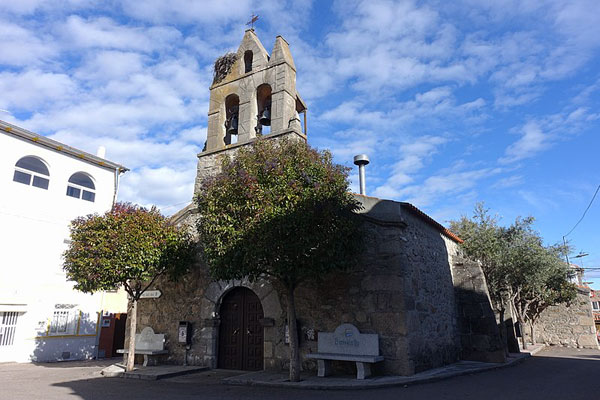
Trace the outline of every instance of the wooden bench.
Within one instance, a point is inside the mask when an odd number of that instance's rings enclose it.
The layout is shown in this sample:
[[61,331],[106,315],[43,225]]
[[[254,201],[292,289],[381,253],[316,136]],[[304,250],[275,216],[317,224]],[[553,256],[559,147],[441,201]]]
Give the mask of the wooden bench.
[[351,324],[340,324],[333,333],[318,332],[318,353],[307,354],[307,358],[318,360],[318,377],[324,377],[331,374],[331,360],[356,362],[357,371],[357,379],[362,380],[371,375],[371,365],[384,360],[384,357],[379,355],[379,339],[377,334],[361,334],[355,326]]
[[[150,364],[153,365],[157,365],[157,359],[154,357],[165,354],[168,354],[168,350],[164,349],[165,335],[163,334],[155,334],[152,328],[146,326],[140,334],[136,334],[135,339],[135,354],[139,354],[144,356],[143,366],[148,366],[149,362],[149,357],[152,357]],[[118,349],[116,353],[125,354],[129,354],[129,349]]]

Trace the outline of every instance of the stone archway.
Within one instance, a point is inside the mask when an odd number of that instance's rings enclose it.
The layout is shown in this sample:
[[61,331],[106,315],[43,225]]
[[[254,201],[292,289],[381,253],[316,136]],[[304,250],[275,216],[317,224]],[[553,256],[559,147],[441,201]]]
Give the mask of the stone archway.
[[263,369],[264,336],[262,322],[264,315],[260,300],[254,292],[244,287],[236,287],[227,293],[223,298],[220,308],[220,319],[217,367],[225,369],[246,370],[254,371]]
[[222,320],[221,315],[221,305],[229,293],[237,288],[246,288],[252,291],[260,300],[264,314],[264,318],[262,322],[264,338],[264,368],[273,368],[279,365],[275,355],[275,348],[276,342],[281,340],[279,329],[284,321],[283,311],[279,301],[279,296],[277,292],[268,282],[260,280],[251,282],[246,279],[240,280],[211,282],[206,288],[200,303],[200,318],[203,326],[200,332],[200,342],[204,348],[202,358],[202,363],[216,369],[218,365],[220,324]]

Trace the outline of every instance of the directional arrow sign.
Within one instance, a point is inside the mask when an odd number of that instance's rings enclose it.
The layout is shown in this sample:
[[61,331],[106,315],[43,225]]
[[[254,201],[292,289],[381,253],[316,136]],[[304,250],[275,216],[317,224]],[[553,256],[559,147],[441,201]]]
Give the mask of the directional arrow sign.
[[148,290],[141,294],[140,298],[159,298],[162,294],[160,290]]

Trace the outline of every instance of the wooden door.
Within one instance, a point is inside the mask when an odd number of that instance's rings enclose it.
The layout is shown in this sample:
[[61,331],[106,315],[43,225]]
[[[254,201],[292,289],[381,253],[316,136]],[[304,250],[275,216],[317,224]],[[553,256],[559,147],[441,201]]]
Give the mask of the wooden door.
[[222,302],[220,310],[221,323],[219,333],[219,349],[218,364],[219,368],[243,370],[263,370],[263,328],[259,320],[263,318],[263,312],[260,300],[252,291],[246,288],[235,288],[226,295]]
[[114,319],[115,327],[112,352],[113,356],[117,356],[117,349],[123,349],[125,342],[125,336],[127,317],[127,313],[120,313],[115,315],[115,321]]

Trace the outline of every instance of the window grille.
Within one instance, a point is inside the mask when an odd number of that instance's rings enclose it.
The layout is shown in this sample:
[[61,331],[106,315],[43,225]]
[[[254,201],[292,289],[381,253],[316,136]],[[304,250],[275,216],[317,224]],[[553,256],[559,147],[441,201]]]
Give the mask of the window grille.
[[18,312],[0,312],[0,347],[5,346],[13,346],[18,316]]
[[76,309],[56,309],[53,314],[51,322],[50,321],[49,335],[72,335],[76,334],[75,329],[76,331],[78,313]]

